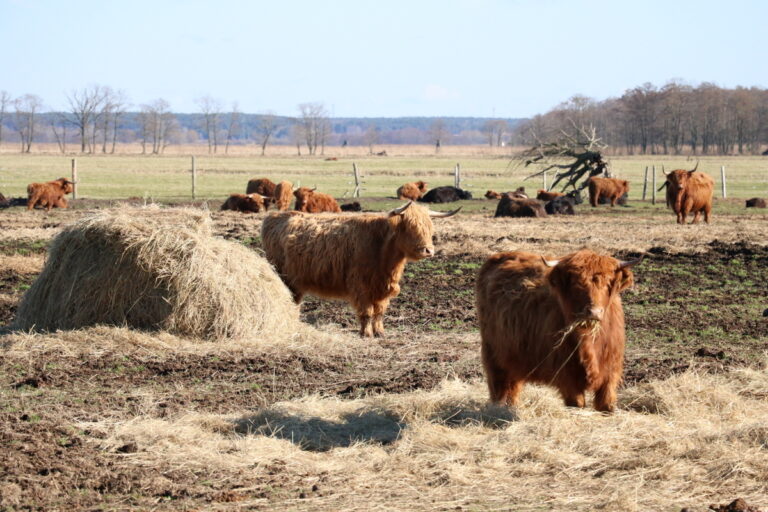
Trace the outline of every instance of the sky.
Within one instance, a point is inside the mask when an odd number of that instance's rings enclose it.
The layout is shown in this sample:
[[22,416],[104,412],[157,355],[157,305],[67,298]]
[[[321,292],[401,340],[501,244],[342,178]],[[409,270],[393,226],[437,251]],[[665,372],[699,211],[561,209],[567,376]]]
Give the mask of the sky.
[[748,86],[767,87],[768,0],[649,0],[639,1],[617,0],[251,0],[0,0],[0,88],[14,96],[38,94],[50,110],[66,110],[72,92],[97,84],[124,91],[134,107],[163,97],[175,112],[199,112],[198,99],[206,95],[218,99],[227,110],[236,101],[241,112],[297,115],[299,103],[322,102],[333,117],[469,116],[516,118],[543,113],[576,94],[602,100],[649,81],[659,87],[673,78],[694,85],[710,81],[723,87]]

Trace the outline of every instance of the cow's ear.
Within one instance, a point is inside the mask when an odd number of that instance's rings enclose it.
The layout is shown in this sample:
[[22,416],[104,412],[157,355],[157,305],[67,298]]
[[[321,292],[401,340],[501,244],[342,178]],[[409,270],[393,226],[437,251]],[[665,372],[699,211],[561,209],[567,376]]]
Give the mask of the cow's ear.
[[634,284],[633,276],[631,271],[627,268],[622,268],[617,270],[614,282],[612,288],[612,292],[616,294],[620,293]]
[[568,282],[568,277],[566,273],[562,271],[563,270],[555,265],[547,277],[548,282],[550,286],[556,289],[563,290],[567,288]]

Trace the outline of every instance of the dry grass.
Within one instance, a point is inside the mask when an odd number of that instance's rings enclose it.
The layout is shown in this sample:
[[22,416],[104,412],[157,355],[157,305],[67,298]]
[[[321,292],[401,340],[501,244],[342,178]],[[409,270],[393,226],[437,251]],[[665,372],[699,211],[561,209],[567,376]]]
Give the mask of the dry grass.
[[[486,390],[482,384],[447,380],[439,389],[345,401],[313,396],[234,416],[186,414],[170,419],[139,417],[129,421],[84,423],[79,426],[106,436],[98,444],[110,452],[127,443],[135,443],[139,452],[125,456],[124,463],[166,471],[183,470],[201,474],[244,475],[273,482],[275,473],[289,489],[266,500],[252,497],[248,489],[232,489],[244,506],[325,510],[444,510],[465,507],[487,510],[673,510],[741,497],[754,504],[765,506],[768,493],[768,372],[743,370],[715,377],[694,371],[621,392],[619,411],[613,415],[565,408],[554,391],[529,385],[523,393],[518,418],[509,410],[486,406]],[[299,498],[290,489],[308,489],[316,484],[323,492]]]
[[128,325],[140,329],[160,329],[182,335],[212,339],[253,337],[259,333],[293,332],[298,326],[298,311],[288,291],[267,261],[241,245],[213,237],[208,213],[200,210],[147,208],[143,209],[124,208],[86,217],[66,228],[53,240],[44,269],[22,300],[12,327],[19,329],[70,329],[99,324]]

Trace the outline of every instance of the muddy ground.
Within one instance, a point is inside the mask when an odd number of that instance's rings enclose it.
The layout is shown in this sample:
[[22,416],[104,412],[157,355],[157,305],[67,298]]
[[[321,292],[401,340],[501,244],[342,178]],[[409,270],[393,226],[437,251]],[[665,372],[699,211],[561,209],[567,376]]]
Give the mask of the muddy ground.
[[[160,468],[141,468],[128,463],[138,447],[126,445],[113,453],[100,452],[90,440],[95,434],[74,427],[79,422],[111,418],[124,421],[139,414],[162,417],[189,411],[236,413],[314,392],[343,397],[431,388],[449,375],[467,379],[481,378],[473,286],[483,257],[470,253],[439,257],[406,266],[401,295],[392,302],[385,319],[386,337],[374,341],[389,357],[367,359],[343,357],[316,360],[292,357],[192,356],[162,358],[114,353],[88,354],[70,358],[54,356],[28,361],[0,358],[0,510],[59,510],[136,507],[159,509],[205,508],[205,502],[237,502],[245,488],[250,496],[262,494],[266,505],[271,494],[333,493],[334,489],[304,488],[299,481],[282,481],[278,467],[271,481],[252,481],[245,473],[235,483],[192,471],[170,474]],[[765,288],[768,278],[768,247],[748,243],[728,244],[713,242],[705,253],[675,253],[656,247],[635,271],[636,286],[624,296],[628,335],[625,382],[629,384],[663,378],[696,365],[714,373],[763,363],[768,345],[768,319],[762,315],[768,304]],[[304,321],[321,327],[330,324],[353,333],[357,328],[355,317],[346,304],[308,297],[301,309]],[[0,268],[0,326],[9,324],[24,290],[34,281],[35,274]],[[0,255],[43,253],[47,243],[31,241],[0,242]],[[258,239],[240,237],[241,241],[258,249]],[[135,390],[152,397],[150,405]]]

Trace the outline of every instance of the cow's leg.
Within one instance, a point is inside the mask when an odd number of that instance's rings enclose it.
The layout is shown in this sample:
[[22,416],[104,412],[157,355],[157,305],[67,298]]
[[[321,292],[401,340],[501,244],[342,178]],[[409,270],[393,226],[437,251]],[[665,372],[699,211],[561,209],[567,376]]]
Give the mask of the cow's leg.
[[616,203],[618,198],[615,196],[611,196],[610,201],[611,201],[610,204],[611,207],[614,207]]
[[614,411],[617,398],[616,390],[618,385],[618,379],[610,379],[596,390],[594,398],[594,409],[601,412],[612,412]]
[[699,221],[700,216],[701,212],[700,211],[696,211],[694,214],[694,217],[692,221],[692,224],[697,224]]
[[517,380],[513,379],[511,373],[497,364],[493,359],[492,355],[488,353],[488,349],[484,345],[481,349],[481,355],[486,376],[490,400],[494,403],[499,403],[508,406],[515,406],[524,383],[522,380]]
[[709,217],[711,212],[711,208],[710,206],[706,206],[704,212],[704,220],[706,224],[709,224]]
[[367,305],[369,306],[357,306],[357,313],[360,324],[360,337],[373,337],[374,333],[373,320],[373,306]]
[[596,194],[590,194],[590,203],[592,207],[597,207],[599,203],[600,196],[599,192],[594,193]]
[[559,390],[566,406],[570,407],[574,407],[583,408],[585,405],[585,395],[583,390],[564,389],[562,388]]
[[33,194],[28,197],[27,206],[27,210],[32,210],[39,199],[39,197],[37,194]]
[[389,302],[390,301],[387,300],[374,303],[373,308],[373,334],[378,337],[384,335],[383,317]]

